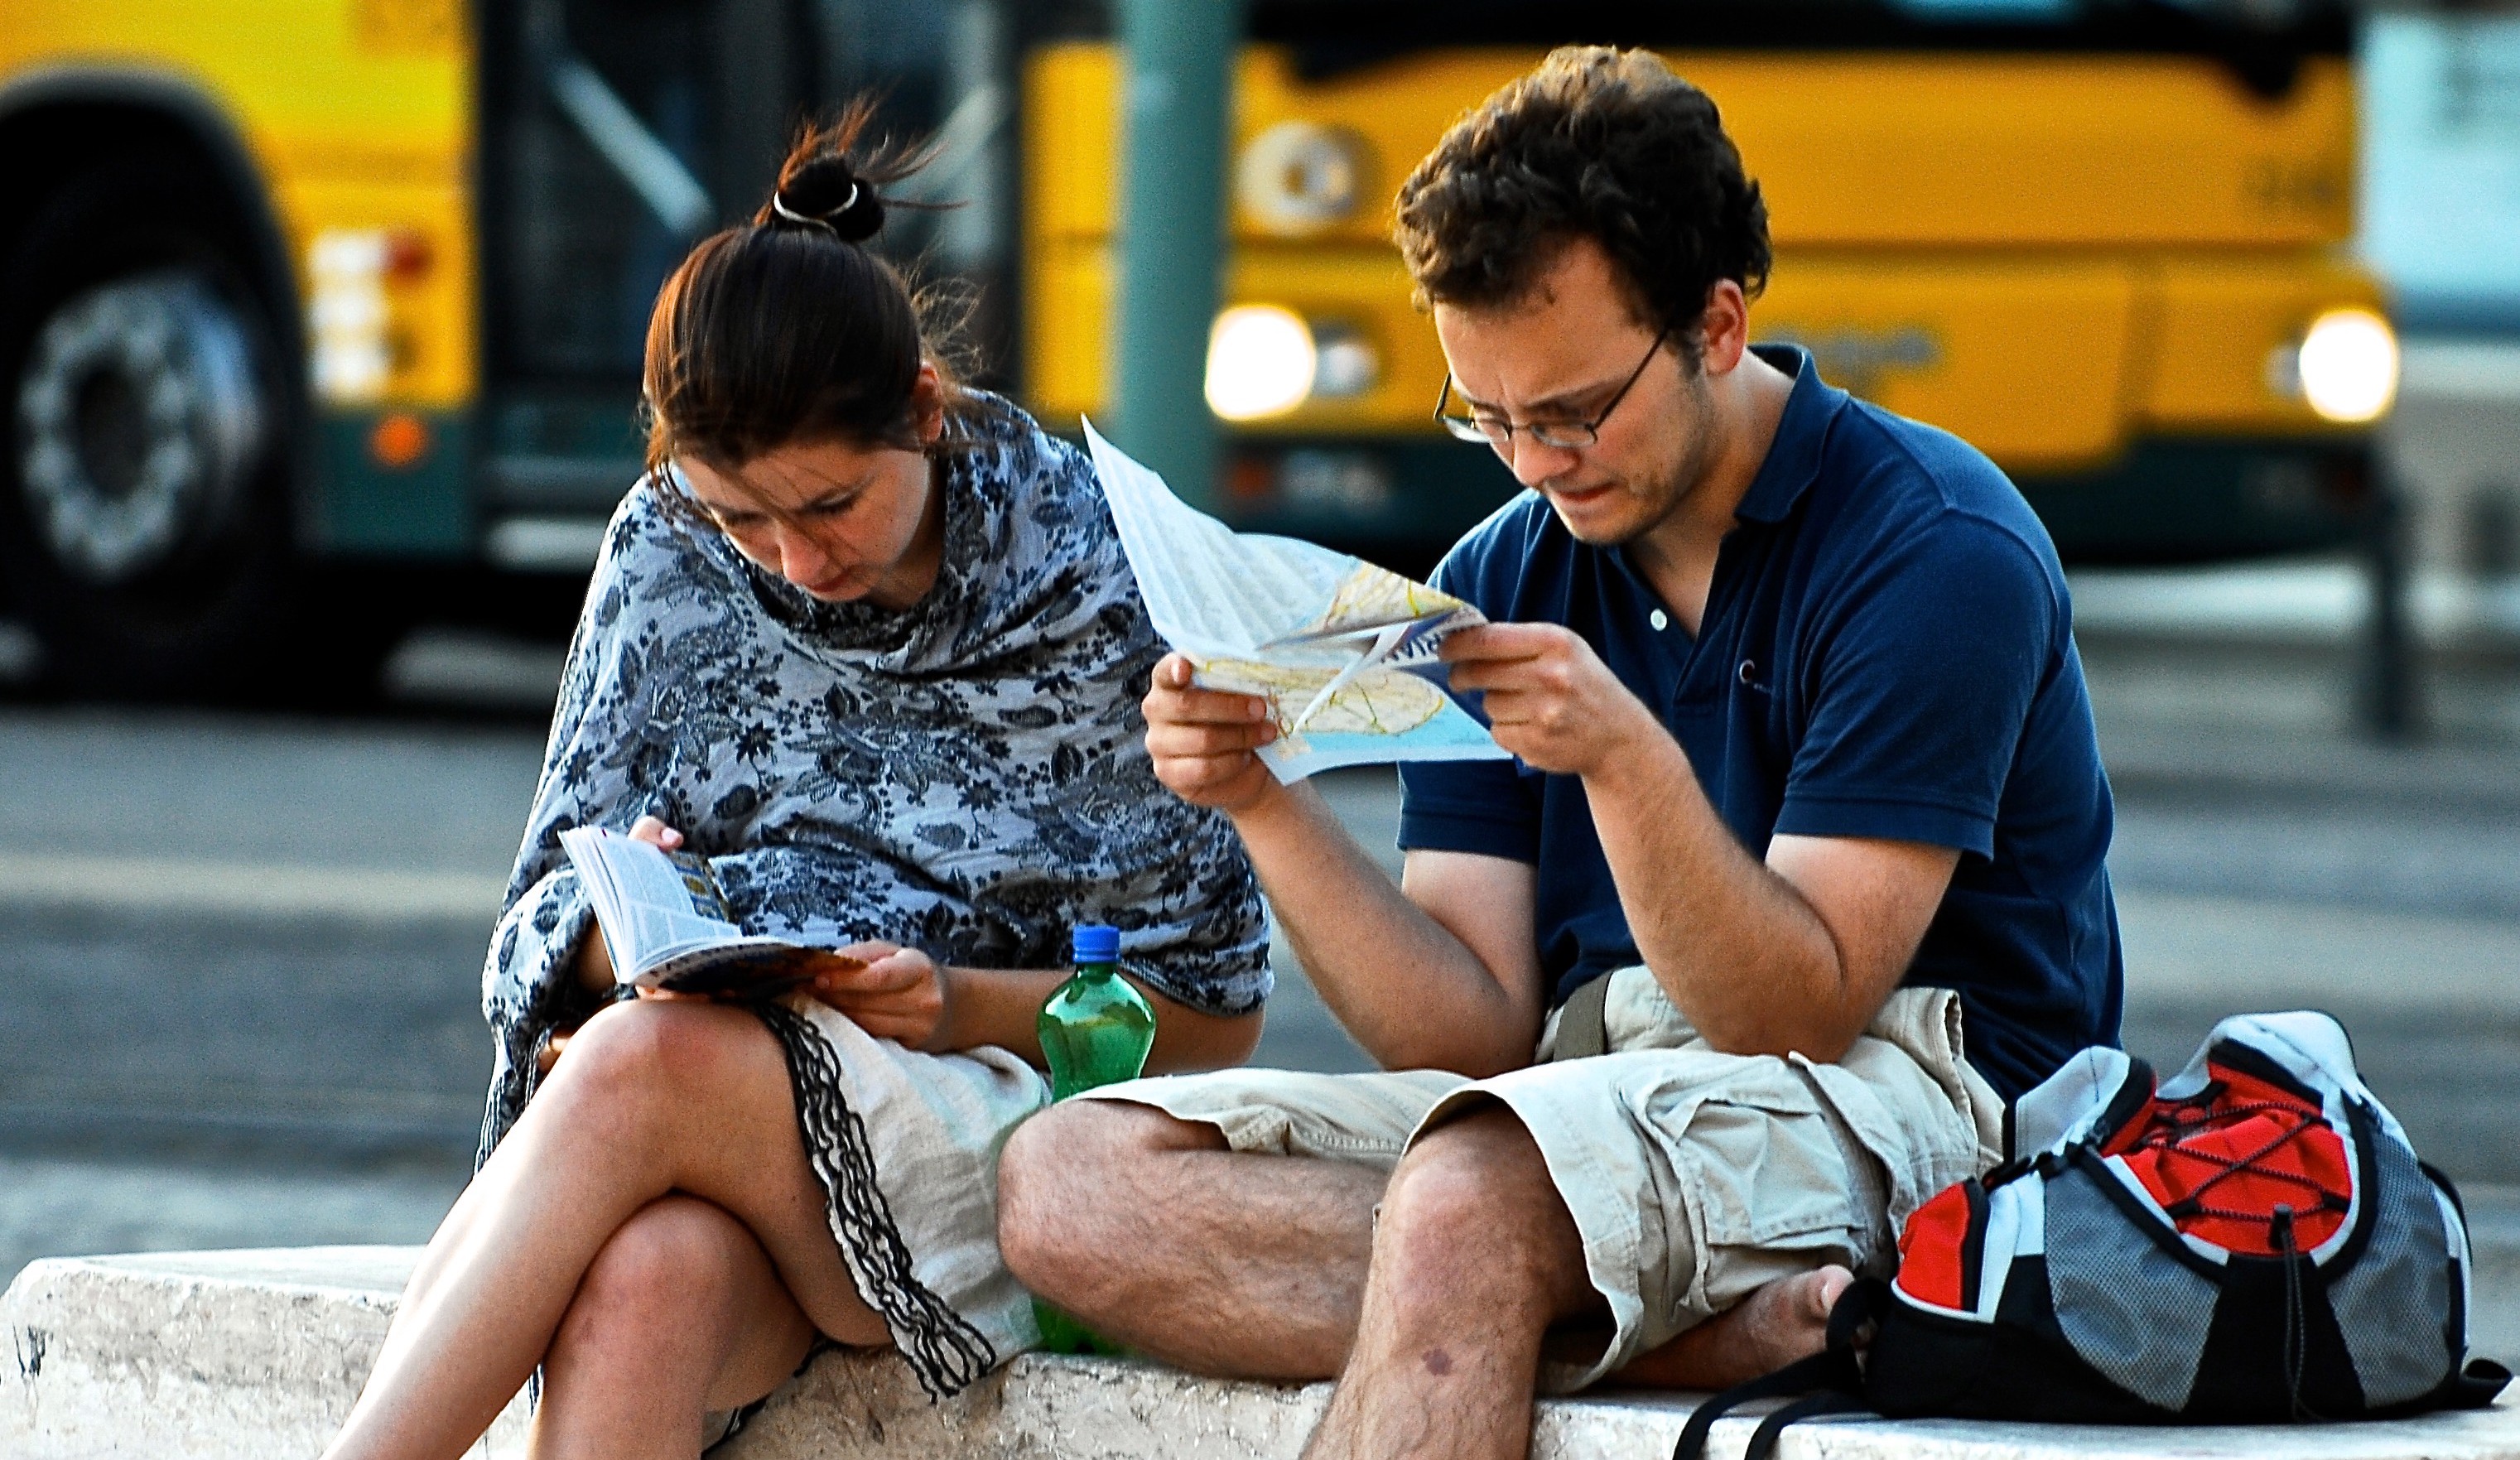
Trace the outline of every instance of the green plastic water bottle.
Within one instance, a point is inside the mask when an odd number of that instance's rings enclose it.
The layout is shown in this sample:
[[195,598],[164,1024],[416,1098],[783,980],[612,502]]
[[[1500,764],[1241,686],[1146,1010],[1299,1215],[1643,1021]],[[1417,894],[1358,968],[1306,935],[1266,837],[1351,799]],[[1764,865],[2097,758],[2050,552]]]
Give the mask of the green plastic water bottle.
[[[1073,929],[1074,974],[1046,1000],[1037,1019],[1038,1035],[1051,1070],[1054,1101],[1085,1090],[1137,1077],[1142,1072],[1154,1036],[1154,1013],[1143,995],[1118,976],[1118,933],[1112,926],[1089,925]],[[1117,1354],[1124,1351],[1053,1305],[1036,1299],[1033,1306],[1045,1348],[1051,1352]]]
[[1096,1087],[1134,1078],[1142,1072],[1154,1035],[1154,1013],[1143,995],[1118,976],[1118,933],[1113,927],[1087,924],[1073,930],[1074,975],[1050,995],[1038,1015],[1037,1031],[1051,1070],[1054,1101]]

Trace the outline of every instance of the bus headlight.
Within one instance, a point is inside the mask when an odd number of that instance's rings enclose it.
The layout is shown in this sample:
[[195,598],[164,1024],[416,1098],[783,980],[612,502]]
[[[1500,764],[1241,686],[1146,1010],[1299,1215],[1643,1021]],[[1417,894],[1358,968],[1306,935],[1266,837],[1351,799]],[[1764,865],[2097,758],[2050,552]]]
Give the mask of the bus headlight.
[[2320,314],[2308,329],[2296,353],[2298,382],[2303,398],[2319,417],[2337,423],[2367,423],[2385,415],[2393,402],[2400,379],[2400,349],[2393,330],[2386,320],[2365,308],[2339,308]]
[[1351,322],[1315,320],[1310,323],[1318,348],[1313,396],[1326,400],[1352,400],[1368,394],[1381,383],[1381,356],[1365,331]]
[[1243,422],[1281,415],[1297,408],[1312,392],[1320,360],[1311,329],[1303,318],[1291,310],[1275,304],[1242,304],[1224,309],[1213,323],[1206,362],[1204,395],[1214,413],[1225,421]]
[[1281,236],[1300,237],[1322,231],[1351,218],[1367,190],[1368,148],[1363,139],[1348,129],[1300,120],[1286,120],[1263,130],[1242,149],[1235,168],[1235,195],[1243,211],[1264,231]]

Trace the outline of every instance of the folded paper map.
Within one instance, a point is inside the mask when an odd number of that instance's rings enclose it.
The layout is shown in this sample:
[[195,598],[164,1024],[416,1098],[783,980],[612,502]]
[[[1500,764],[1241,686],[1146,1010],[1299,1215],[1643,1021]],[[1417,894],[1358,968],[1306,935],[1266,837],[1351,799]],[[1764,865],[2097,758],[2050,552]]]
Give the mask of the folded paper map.
[[1258,753],[1282,782],[1294,782],[1326,768],[1372,762],[1507,757],[1483,726],[1445,690],[1446,668],[1435,653],[1446,634],[1486,620],[1463,601],[1352,557],[1295,539],[1237,532],[1176,498],[1159,477],[1104,440],[1088,423],[1084,431],[1126,553],[1155,630],[1192,662],[1198,685],[1267,697],[1280,738]]

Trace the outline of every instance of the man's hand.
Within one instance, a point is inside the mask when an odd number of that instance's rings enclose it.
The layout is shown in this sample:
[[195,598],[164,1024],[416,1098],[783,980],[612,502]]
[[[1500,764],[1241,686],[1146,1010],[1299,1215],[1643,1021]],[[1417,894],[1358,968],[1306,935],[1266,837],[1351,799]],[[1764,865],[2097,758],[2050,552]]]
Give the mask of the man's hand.
[[1642,735],[1668,736],[1650,710],[1623,685],[1580,636],[1559,625],[1541,623],[1492,623],[1453,633],[1444,640],[1440,654],[1451,666],[1450,687],[1459,692],[1480,692],[1496,743],[1539,771],[1589,776],[1613,761],[1618,752]]
[[1147,744],[1157,778],[1185,801],[1233,813],[1248,809],[1280,787],[1275,777],[1253,753],[1278,737],[1264,697],[1194,687],[1191,661],[1177,653],[1167,655],[1155,667],[1143,708],[1148,724]]
[[883,941],[867,941],[832,950],[841,958],[861,961],[862,968],[835,964],[817,974],[807,988],[822,1002],[847,1015],[871,1035],[894,1039],[905,1047],[932,1052],[952,1047],[953,971],[918,950]]

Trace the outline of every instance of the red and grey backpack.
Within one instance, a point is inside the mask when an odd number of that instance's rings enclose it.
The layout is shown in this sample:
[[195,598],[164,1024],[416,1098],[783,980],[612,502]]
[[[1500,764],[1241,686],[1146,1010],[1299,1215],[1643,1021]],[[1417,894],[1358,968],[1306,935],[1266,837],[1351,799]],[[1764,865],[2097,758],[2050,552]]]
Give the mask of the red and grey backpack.
[[1762,1460],[1782,1426],[1812,1413],[1868,1409],[1886,1415],[2098,1423],[2260,1423],[2384,1416],[2489,1404],[2510,1377],[2498,1364],[2465,1358],[2471,1255],[2462,1211],[2451,1181],[2417,1159],[2398,1122],[2360,1080],[2344,1029],[2326,1014],[2300,1012],[2226,1019],[2183,1072],[2156,1087],[2150,1068],[2115,1049],[2089,1048],[2010,1109],[2003,1164],[1939,1194],[1907,1219],[1895,1278],[1859,1282],[1832,1312],[1828,1351],[1716,1396],[1690,1417],[1677,1460],[1697,1460],[1715,1418],[1751,1397],[1802,1394],[1763,1423],[1746,1454]]

